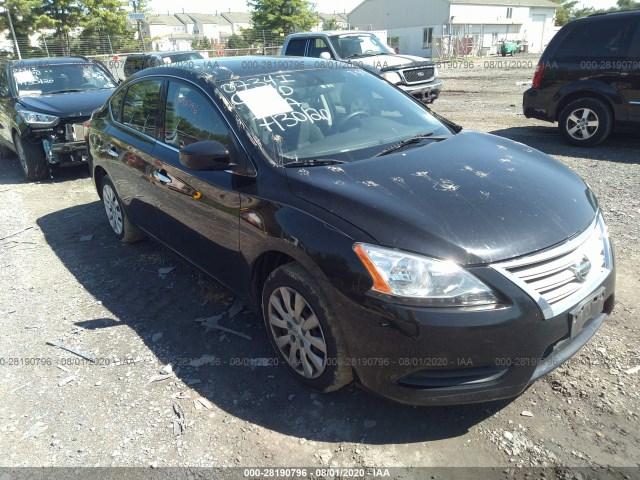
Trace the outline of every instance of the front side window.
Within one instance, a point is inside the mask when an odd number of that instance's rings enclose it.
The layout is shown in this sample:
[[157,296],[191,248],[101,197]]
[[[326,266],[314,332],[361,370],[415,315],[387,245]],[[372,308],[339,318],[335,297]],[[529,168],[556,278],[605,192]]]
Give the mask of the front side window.
[[160,101],[161,81],[157,80],[140,81],[132,85],[128,89],[124,101],[122,112],[122,123],[140,132],[154,137],[158,126],[158,116]]
[[110,112],[113,120],[120,122],[122,121],[122,107],[125,94],[127,90],[122,90],[117,94],[113,96],[109,103]]
[[12,68],[11,71],[14,83],[19,96],[29,96],[65,93],[99,89],[114,88],[116,85],[100,67],[92,63],[75,63],[65,64],[40,62],[31,66],[20,66],[20,68]]
[[292,71],[287,73],[258,75],[235,79],[220,85],[222,99],[228,108],[235,111],[247,128],[262,145],[275,164],[282,165],[308,159],[333,159],[350,162],[368,158],[399,142],[418,135],[425,135],[430,138],[451,136],[450,130],[430,114],[428,110],[380,78],[359,69],[342,67],[313,70]]
[[194,86],[175,81],[170,81],[168,91],[165,112],[165,120],[164,139],[165,143],[181,148],[194,142],[209,140],[215,140],[228,145],[228,130],[225,122],[207,97]]
[[312,38],[310,42],[309,53],[308,51],[308,56],[313,57],[319,58],[322,53],[328,53],[330,56],[331,54],[330,48],[323,38]]

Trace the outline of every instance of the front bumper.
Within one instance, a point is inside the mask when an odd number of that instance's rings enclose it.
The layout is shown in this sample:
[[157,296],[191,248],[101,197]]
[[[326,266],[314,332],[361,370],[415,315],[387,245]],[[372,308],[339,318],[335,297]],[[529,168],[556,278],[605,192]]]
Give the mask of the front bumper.
[[408,85],[398,84],[396,86],[419,100],[427,103],[432,102],[439,97],[442,87],[443,82],[438,79],[434,79],[433,81],[423,84]]
[[341,311],[342,327],[346,340],[350,364],[361,384],[367,389],[398,402],[415,405],[439,405],[484,402],[514,397],[520,394],[536,379],[548,373],[574,355],[594,334],[614,305],[615,269],[594,289],[605,296],[603,311],[589,319],[579,331],[571,330],[570,308],[552,318],[545,319],[537,303],[517,286],[493,270],[487,268],[474,273],[492,285],[510,300],[503,307],[490,310],[468,309],[442,309],[410,307],[373,300],[351,301],[333,290],[331,301]]

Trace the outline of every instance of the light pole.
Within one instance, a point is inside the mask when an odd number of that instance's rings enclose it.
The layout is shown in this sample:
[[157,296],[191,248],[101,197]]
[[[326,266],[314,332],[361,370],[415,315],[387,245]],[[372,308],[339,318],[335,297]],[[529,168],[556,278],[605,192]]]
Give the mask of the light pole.
[[4,8],[6,12],[10,28],[13,38],[15,46],[16,51],[19,59],[22,60],[20,49],[18,43],[13,25],[9,7],[4,7]]

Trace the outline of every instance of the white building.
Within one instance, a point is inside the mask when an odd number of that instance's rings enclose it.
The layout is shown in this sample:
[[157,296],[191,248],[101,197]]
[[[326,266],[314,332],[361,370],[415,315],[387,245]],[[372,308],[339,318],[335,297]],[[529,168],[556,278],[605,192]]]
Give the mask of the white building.
[[501,40],[521,40],[531,52],[541,52],[555,33],[554,27],[556,4],[549,0],[403,0],[400,9],[398,0],[365,0],[348,15],[352,28],[368,30],[387,30],[390,42],[399,48],[400,52],[426,57],[436,57],[448,55],[489,54],[499,52]]
[[192,19],[194,23],[193,31],[195,35],[200,35],[208,38],[215,43],[218,43],[232,35],[232,26],[230,22],[222,16],[218,14],[190,13],[185,14]]
[[239,35],[243,29],[249,29],[253,27],[253,23],[251,18],[251,14],[246,12],[230,12],[221,12],[220,15],[228,21],[231,25],[232,30],[232,34]]

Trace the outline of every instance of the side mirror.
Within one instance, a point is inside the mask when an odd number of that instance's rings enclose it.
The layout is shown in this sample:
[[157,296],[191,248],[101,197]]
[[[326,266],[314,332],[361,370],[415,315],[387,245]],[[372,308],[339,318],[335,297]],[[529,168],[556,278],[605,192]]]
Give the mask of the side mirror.
[[320,58],[323,59],[327,60],[331,60],[332,58],[331,54],[328,52],[324,51],[320,53]]
[[210,140],[193,143],[182,148],[179,153],[179,157],[181,164],[190,169],[199,171],[216,170],[222,170],[231,167],[229,151],[223,144],[217,141]]

